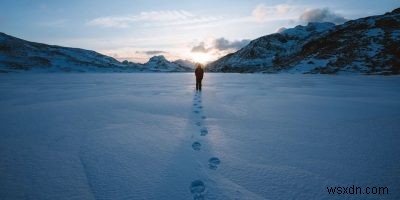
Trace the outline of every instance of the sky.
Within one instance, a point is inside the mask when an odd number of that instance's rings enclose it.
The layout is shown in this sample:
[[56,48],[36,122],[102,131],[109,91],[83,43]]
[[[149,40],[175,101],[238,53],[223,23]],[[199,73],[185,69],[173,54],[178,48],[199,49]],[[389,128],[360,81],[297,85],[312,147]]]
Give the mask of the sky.
[[110,1],[102,0],[71,0],[67,1],[49,0],[0,0],[0,32],[31,41],[63,46],[76,47],[93,50],[113,57],[121,61],[126,60],[143,63],[148,61],[150,57],[157,55],[163,55],[170,60],[185,59],[205,63],[237,50],[247,44],[252,40],[262,36],[274,33],[282,27],[289,28],[315,21],[320,22],[330,22],[341,24],[348,20],[374,15],[384,14],[400,6],[400,0],[338,0],[334,1],[310,0],[290,0],[286,1],[270,0],[200,0],[196,1],[188,0],[115,0]]

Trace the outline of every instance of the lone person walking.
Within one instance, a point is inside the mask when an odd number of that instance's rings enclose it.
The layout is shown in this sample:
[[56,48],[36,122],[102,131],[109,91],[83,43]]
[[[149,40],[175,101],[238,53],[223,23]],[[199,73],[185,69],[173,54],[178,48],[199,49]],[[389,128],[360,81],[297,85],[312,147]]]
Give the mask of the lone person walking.
[[197,64],[197,66],[195,70],[196,82],[196,90],[201,91],[202,84],[202,80],[204,75],[204,70],[202,68],[201,64]]

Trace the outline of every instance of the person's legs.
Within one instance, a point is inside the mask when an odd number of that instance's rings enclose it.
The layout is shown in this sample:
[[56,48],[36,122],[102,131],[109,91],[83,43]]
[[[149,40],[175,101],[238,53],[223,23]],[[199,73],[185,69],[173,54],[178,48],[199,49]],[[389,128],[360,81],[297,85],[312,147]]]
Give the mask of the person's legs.
[[200,79],[199,82],[199,90],[201,90],[202,86],[202,79]]
[[199,82],[199,79],[196,78],[196,90],[199,90],[199,84],[200,86]]

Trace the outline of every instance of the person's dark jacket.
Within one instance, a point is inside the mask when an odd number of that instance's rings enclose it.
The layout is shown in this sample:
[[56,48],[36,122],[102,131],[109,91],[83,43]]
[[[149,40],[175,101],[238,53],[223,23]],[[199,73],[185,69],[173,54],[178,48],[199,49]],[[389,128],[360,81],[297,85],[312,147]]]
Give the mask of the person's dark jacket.
[[199,80],[203,79],[204,71],[201,67],[197,67],[195,71],[196,79],[201,79]]

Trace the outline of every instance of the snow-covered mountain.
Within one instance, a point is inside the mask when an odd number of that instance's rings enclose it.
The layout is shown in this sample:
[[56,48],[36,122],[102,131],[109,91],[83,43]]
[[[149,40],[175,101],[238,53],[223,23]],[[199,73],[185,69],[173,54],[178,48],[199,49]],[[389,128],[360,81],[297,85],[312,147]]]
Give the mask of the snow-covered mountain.
[[254,40],[244,47],[235,53],[230,54],[208,65],[208,69],[212,71],[221,71],[225,72],[234,71],[254,71],[261,70],[268,67],[273,67],[274,61],[277,57],[290,55],[301,50],[301,48],[304,44],[328,30],[333,29],[335,25],[332,23],[310,23],[306,26],[297,26],[291,29],[287,29],[279,33],[264,36]]
[[261,37],[253,41],[248,45],[236,52],[225,56],[216,61],[210,63],[207,67],[209,71],[236,72],[260,72],[275,73],[279,72],[302,73],[341,73],[346,72],[353,73],[376,74],[398,74],[400,63],[400,7],[391,12],[383,15],[367,17],[355,20],[349,21],[344,24],[336,26],[331,23],[310,23],[306,26],[298,26],[273,34]]
[[193,70],[195,67],[195,65],[196,63],[192,61],[188,60],[179,59],[172,62],[182,67],[185,67]]
[[155,56],[151,57],[147,63],[143,64],[143,68],[149,71],[160,72],[182,72],[193,71],[193,67],[190,66],[190,61],[180,60],[172,62],[168,61],[163,55],[157,55],[159,56]]
[[75,48],[64,47],[33,42],[26,41],[0,32],[0,72],[22,72],[26,71],[33,72],[177,72],[192,71],[193,69],[183,64],[168,61],[162,56],[158,56],[151,58],[149,62],[145,64],[134,63],[126,61],[121,62],[111,57],[98,53],[94,51]]
[[63,47],[32,42],[27,41],[1,33],[0,34],[0,69],[2,72],[23,71],[57,72],[75,72],[98,71],[136,71],[133,65],[128,66],[123,64],[111,57],[100,54],[94,51],[74,48]]

